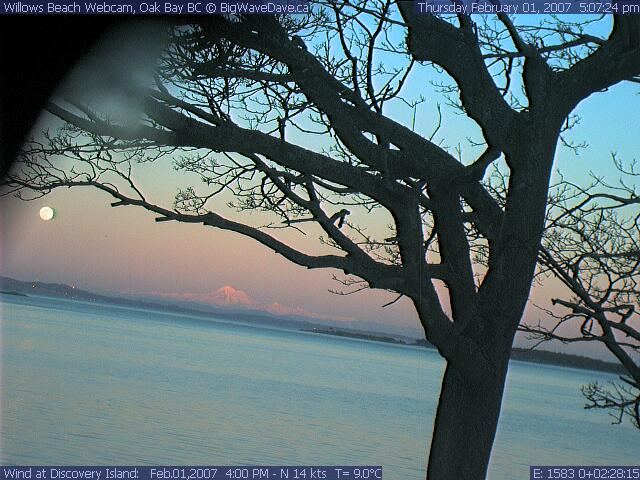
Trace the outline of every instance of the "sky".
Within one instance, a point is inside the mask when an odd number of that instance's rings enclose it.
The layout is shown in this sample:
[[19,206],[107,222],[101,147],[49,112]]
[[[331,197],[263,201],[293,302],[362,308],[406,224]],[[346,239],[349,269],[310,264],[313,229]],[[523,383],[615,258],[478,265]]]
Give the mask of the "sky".
[[[203,301],[223,287],[231,287],[247,297],[254,308],[269,310],[269,306],[281,312],[295,312],[314,318],[330,318],[381,323],[421,335],[417,317],[410,304],[404,299],[387,308],[381,306],[396,297],[390,293],[370,290],[347,296],[333,294],[329,290],[342,288],[331,276],[341,272],[329,270],[308,270],[290,263],[256,242],[233,233],[202,226],[154,221],[153,215],[135,207],[110,207],[111,198],[106,194],[89,189],[56,190],[46,197],[28,202],[5,198],[0,201],[0,274],[18,279],[64,283],[100,293],[154,296],[158,298],[179,298]],[[590,171],[615,178],[610,160],[611,151],[616,151],[625,159],[637,158],[640,145],[639,131],[640,91],[637,85],[625,84],[595,95],[583,102],[576,111],[582,120],[569,134],[576,143],[586,141],[590,146],[577,156],[569,149],[559,147],[556,165],[569,178],[581,183],[586,181]],[[136,177],[148,185],[161,203],[171,204],[176,185],[168,178],[172,167],[168,162],[161,166],[143,165]],[[443,128],[438,133],[443,144],[453,145],[453,141],[477,134],[477,128],[461,115],[445,110]],[[531,303],[524,316],[533,321],[543,315],[533,304],[547,305],[559,286],[549,283],[533,288]],[[418,118],[425,132],[435,124],[436,102],[428,102],[418,110]],[[55,209],[56,215],[52,221],[41,221],[38,210],[45,205]],[[53,121],[44,113],[35,132]]]

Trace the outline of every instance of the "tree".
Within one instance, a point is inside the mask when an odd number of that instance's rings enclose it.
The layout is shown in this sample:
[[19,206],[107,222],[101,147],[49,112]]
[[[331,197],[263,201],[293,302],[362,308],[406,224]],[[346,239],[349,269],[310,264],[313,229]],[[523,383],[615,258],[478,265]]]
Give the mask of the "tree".
[[[67,124],[58,134],[48,134],[26,146],[4,190],[28,198],[62,187],[90,186],[114,196],[113,206],[137,206],[154,213],[157,220],[198,223],[251,237],[294,263],[309,268],[335,268],[347,273],[346,285],[388,290],[411,300],[428,339],[447,361],[435,422],[428,467],[429,479],[484,479],[497,426],[512,342],[528,298],[545,223],[547,199],[556,146],[574,108],[588,96],[627,79],[637,81],[640,73],[640,18],[615,16],[608,36],[588,34],[585,25],[547,20],[538,25],[516,24],[505,14],[474,20],[467,16],[441,17],[415,14],[413,3],[376,0],[355,3],[330,1],[303,17],[219,16],[173,26],[154,83],[141,87],[143,119],[133,127],[85,100],[68,94],[46,109]],[[430,68],[451,79],[441,89],[480,128],[483,153],[467,164],[414,127],[420,98],[409,99],[409,82],[427,83]],[[173,157],[177,168],[200,176],[205,187],[180,189],[171,208],[151,202],[133,180],[136,162],[157,162],[164,157]],[[482,182],[487,167],[501,158],[510,172],[502,205]],[[277,236],[290,230],[321,234],[321,253],[309,253]],[[360,225],[362,211],[385,215],[390,224],[388,232],[371,232]],[[214,201],[226,192],[232,192],[233,219]],[[251,225],[250,210],[272,215],[267,225]],[[478,269],[472,259],[479,250],[486,252],[487,269]],[[73,163],[72,168],[59,167],[59,156]],[[412,114],[394,115],[402,106]]]
[[551,194],[547,226],[540,254],[541,273],[551,274],[566,287],[562,295],[552,299],[553,305],[559,306],[560,311],[546,310],[547,316],[557,319],[551,327],[543,323],[522,325],[521,329],[540,342],[555,340],[565,343],[596,342],[603,344],[614,356],[626,373],[620,376],[620,382],[605,386],[596,382],[583,386],[582,391],[588,402],[585,408],[608,409],[618,424],[626,417],[640,429],[640,313],[638,309],[640,297],[640,212],[637,207],[640,203],[635,186],[629,180],[639,175],[635,163],[627,169],[614,154],[613,161],[622,175],[618,185],[609,184],[604,178],[594,176],[592,185],[580,186],[562,178]]

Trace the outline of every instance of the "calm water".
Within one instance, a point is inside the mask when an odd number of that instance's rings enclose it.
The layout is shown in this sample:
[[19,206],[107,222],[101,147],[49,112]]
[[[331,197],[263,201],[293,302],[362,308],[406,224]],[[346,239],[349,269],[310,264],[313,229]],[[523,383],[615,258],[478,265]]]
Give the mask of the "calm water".
[[[44,298],[2,297],[2,440],[0,460],[2,464],[294,464],[383,464],[386,480],[422,479],[443,364],[438,355],[430,350],[307,333],[263,328],[190,316]],[[612,375],[513,362],[490,472],[490,479],[526,479],[529,464],[637,464],[640,458],[640,433],[629,426],[612,426],[606,413],[585,411],[579,388],[585,382],[613,380]]]

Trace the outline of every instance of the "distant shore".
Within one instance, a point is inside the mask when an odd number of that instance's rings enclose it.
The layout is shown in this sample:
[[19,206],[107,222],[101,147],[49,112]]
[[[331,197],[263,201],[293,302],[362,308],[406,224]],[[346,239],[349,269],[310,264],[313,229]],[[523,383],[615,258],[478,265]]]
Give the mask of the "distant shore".
[[[19,297],[26,297],[42,295],[71,300],[110,304],[133,308],[156,309],[206,318],[213,316],[233,321],[241,321],[261,325],[322,334],[407,346],[435,348],[424,339],[420,339],[388,333],[374,332],[330,326],[314,323],[305,318],[276,316],[269,313],[216,308],[210,306],[160,303],[145,299],[144,300],[105,296],[79,289],[74,286],[39,282],[26,282],[0,276],[1,294]],[[511,359],[540,364],[544,364],[621,374],[626,373],[621,365],[587,357],[544,350],[532,350],[513,348]]]
[[[623,374],[624,370],[620,365],[587,357],[544,350],[533,350],[517,348],[513,348],[511,358],[511,360],[517,360],[539,364],[544,364],[588,370],[592,370],[618,374]],[[400,345],[424,347],[434,349],[435,347],[425,340],[418,340],[410,342],[397,338],[372,334],[348,331],[332,328],[310,328],[312,329],[301,329],[306,332],[360,339],[379,342],[396,344]]]
[[352,332],[330,328],[320,328],[300,329],[301,331],[314,333],[318,333],[337,336],[368,340],[373,341],[406,345],[417,345],[417,343],[409,343],[393,337],[371,334],[363,332]]
[[8,291],[0,290],[0,294],[17,296],[24,297],[29,297],[26,294],[14,291]]

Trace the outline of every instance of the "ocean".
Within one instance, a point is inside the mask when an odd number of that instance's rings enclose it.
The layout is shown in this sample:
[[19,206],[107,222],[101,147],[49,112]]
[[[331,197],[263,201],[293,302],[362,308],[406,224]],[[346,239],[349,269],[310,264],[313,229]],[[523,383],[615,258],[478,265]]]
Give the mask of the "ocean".
[[[2,296],[0,315],[2,319],[0,462],[4,465],[383,465],[385,480],[423,480],[444,361],[430,349],[281,329],[200,316],[41,297]],[[593,381],[605,383],[617,379],[612,374],[512,361],[488,478],[497,480],[528,479],[530,465],[614,465],[637,464],[640,457],[640,433],[629,424],[611,425],[613,419],[604,412],[585,410],[580,385]]]

